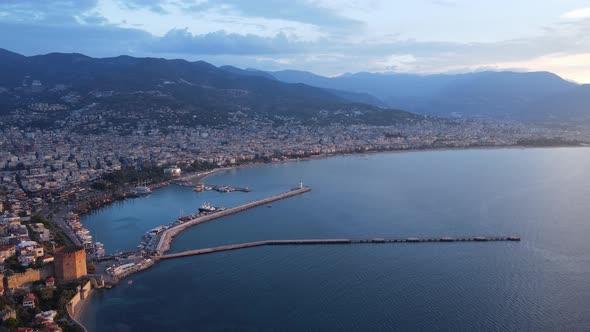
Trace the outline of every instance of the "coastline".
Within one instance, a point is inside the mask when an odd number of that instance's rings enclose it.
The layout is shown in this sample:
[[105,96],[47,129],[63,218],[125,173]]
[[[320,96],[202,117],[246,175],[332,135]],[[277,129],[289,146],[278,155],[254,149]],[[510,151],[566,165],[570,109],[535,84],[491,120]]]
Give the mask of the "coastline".
[[92,295],[92,293],[90,293],[90,295],[85,300],[78,304],[76,309],[73,315],[68,313],[70,317],[70,319],[83,329],[86,332],[88,332],[88,330],[84,324],[82,322],[82,318],[85,312],[88,309],[89,305],[88,301],[89,302]]
[[[241,168],[250,167],[255,167],[265,165],[279,164],[291,162],[306,161],[318,159],[341,157],[345,157],[357,155],[362,156],[367,155],[391,153],[422,152],[437,152],[452,151],[475,150],[498,150],[513,149],[517,150],[534,149],[583,147],[589,147],[587,146],[566,146],[546,147],[512,146],[475,147],[455,148],[412,149],[384,151],[372,151],[352,153],[346,153],[319,155],[302,158],[282,160],[278,160],[269,162],[261,162],[249,163],[227,167],[222,167],[209,171],[195,174],[187,175],[187,177],[192,177],[192,181],[203,181],[215,174]],[[80,322],[89,304],[84,303],[84,307],[77,311],[73,318],[75,318],[76,322]],[[171,244],[174,236],[169,239],[169,244]],[[137,271],[141,273],[144,269]]]
[[[218,173],[231,171],[236,169],[286,163],[333,158],[351,156],[365,156],[378,154],[399,153],[439,152],[452,151],[485,150],[522,149],[570,148],[579,148],[590,147],[589,145],[572,145],[548,146],[499,145],[497,146],[479,146],[457,147],[425,148],[404,149],[375,151],[347,152],[328,154],[321,154],[298,158],[291,158],[266,162],[250,162],[237,165],[216,168],[209,171],[189,174],[177,178],[177,180],[190,181],[196,184],[203,181],[207,178]],[[86,210],[77,213],[80,217],[119,201],[135,198],[130,196],[128,197],[122,197],[118,199],[101,201],[101,203]],[[151,184],[155,190],[171,184],[169,180]]]
[[202,182],[208,177],[221,172],[225,172],[237,169],[267,165],[281,164],[294,162],[315,160],[353,156],[367,156],[381,154],[414,153],[427,152],[437,152],[481,150],[503,150],[507,149],[514,150],[543,149],[568,148],[589,148],[590,146],[586,145],[571,145],[549,146],[536,146],[514,145],[506,145],[502,146],[481,146],[459,147],[429,148],[405,149],[375,151],[353,152],[348,152],[329,154],[322,154],[305,157],[280,160],[265,162],[254,162],[224,167],[217,168],[211,171],[204,173],[199,173],[198,182]]

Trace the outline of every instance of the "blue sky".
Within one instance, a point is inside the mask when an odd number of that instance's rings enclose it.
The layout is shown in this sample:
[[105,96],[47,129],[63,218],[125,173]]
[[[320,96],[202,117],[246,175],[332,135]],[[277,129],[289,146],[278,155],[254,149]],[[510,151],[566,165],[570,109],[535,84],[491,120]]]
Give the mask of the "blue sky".
[[460,72],[483,70],[547,70],[582,83],[590,83],[590,0],[583,0],[359,0],[31,0],[0,0],[0,47],[27,55],[55,52],[77,52],[100,57],[124,54],[207,61],[217,65],[227,64],[271,70],[286,69],[309,70],[326,76],[358,71],[427,73]]

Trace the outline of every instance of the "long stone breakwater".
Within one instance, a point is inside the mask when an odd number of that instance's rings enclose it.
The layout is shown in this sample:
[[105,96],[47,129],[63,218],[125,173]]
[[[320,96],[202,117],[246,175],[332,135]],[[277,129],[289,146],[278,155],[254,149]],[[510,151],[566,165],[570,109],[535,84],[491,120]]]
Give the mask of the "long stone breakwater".
[[168,259],[188,256],[208,254],[217,252],[241,249],[254,247],[274,245],[316,245],[339,244],[381,243],[421,243],[444,242],[481,242],[504,241],[520,241],[520,237],[516,236],[503,236],[481,237],[439,237],[417,238],[413,237],[407,238],[384,238],[362,239],[306,239],[284,240],[268,240],[244,243],[228,245],[216,247],[185,251],[178,253],[163,255],[158,258],[163,259]]
[[301,187],[273,196],[231,208],[204,216],[195,218],[184,223],[170,228],[162,232],[157,247],[156,245],[155,254],[157,257],[162,255],[170,249],[172,239],[177,235],[188,228],[206,222],[233,214],[262,205],[268,204],[275,201],[298,195],[311,191],[310,187]]

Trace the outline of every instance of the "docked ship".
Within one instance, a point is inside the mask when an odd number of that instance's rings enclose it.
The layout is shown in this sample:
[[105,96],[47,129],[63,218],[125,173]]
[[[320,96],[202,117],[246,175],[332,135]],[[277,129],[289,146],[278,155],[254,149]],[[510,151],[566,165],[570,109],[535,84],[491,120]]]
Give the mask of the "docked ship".
[[206,188],[204,184],[203,183],[199,183],[195,186],[194,191],[197,192],[201,192],[205,190]]
[[152,192],[150,188],[144,185],[140,185],[140,186],[135,187],[132,191],[133,194],[142,196],[144,195],[148,195]]
[[199,212],[203,213],[209,213],[216,212],[224,210],[224,208],[222,207],[215,207],[206,202],[198,209]]
[[105,256],[105,252],[104,245],[100,242],[95,242],[94,245],[95,257],[97,258],[101,258]]

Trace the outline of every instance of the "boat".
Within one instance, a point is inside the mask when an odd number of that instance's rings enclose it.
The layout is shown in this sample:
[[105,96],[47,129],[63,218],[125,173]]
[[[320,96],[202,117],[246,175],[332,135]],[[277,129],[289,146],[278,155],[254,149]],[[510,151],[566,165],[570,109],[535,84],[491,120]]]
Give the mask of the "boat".
[[226,209],[219,207],[215,207],[206,202],[197,210],[200,212],[209,213],[221,211]]
[[199,183],[195,186],[194,191],[198,192],[201,192],[205,190],[205,185],[203,183]]
[[132,191],[133,194],[138,195],[148,195],[152,192],[150,188],[146,186],[136,186]]

